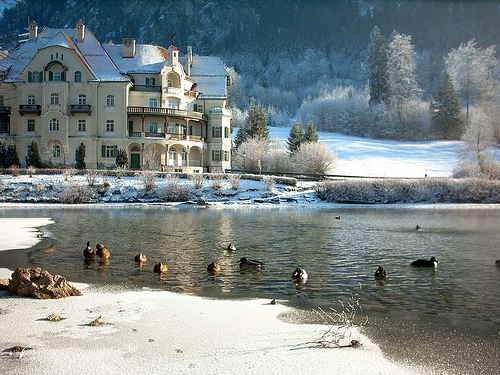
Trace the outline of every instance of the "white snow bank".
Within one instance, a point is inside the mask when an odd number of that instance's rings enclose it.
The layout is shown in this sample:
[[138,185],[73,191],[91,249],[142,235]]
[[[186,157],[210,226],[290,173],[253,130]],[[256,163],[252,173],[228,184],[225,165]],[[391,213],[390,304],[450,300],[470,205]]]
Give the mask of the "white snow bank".
[[[54,300],[40,300],[13,297],[0,291],[0,329],[3,333],[0,338],[0,349],[4,350],[16,345],[32,347],[21,355],[3,352],[0,358],[0,374],[87,374],[91,373],[108,374],[286,374],[298,372],[309,374],[426,374],[424,370],[397,365],[386,360],[378,347],[356,331],[353,338],[360,338],[363,345],[357,348],[313,349],[305,343],[319,339],[328,327],[321,325],[289,324],[278,319],[278,315],[289,309],[281,304],[273,305],[263,300],[235,301],[220,301],[162,291],[126,291],[120,290],[96,291],[81,285],[83,296]],[[3,230],[22,238],[32,236],[25,228],[48,223],[48,219],[3,219]],[[55,313],[67,319],[50,323],[45,317]],[[100,315],[103,323],[96,327],[87,325]],[[8,277],[12,271],[0,268],[0,278]],[[13,247],[0,237],[1,248]],[[28,242],[18,241],[16,247],[23,243],[27,246]]]

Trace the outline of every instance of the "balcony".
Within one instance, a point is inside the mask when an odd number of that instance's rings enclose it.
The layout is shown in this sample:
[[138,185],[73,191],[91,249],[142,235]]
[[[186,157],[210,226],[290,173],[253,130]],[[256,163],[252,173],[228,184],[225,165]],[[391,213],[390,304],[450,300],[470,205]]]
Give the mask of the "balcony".
[[89,115],[90,116],[92,112],[91,105],[70,105],[70,111],[72,115],[79,113],[85,113]]
[[134,84],[132,88],[133,91],[153,92],[161,92],[161,86],[151,85],[140,85]]
[[152,138],[161,139],[174,140],[185,141],[202,142],[203,140],[201,136],[189,135],[187,137],[183,134],[166,133],[152,132],[129,132],[129,138]]
[[29,114],[33,114],[39,116],[41,113],[41,106],[39,105],[20,105],[19,108],[19,113],[20,115]]
[[200,91],[185,90],[184,93],[184,95],[189,97],[196,98],[198,96],[199,92]]
[[208,117],[204,114],[199,112],[183,110],[170,108],[150,107],[142,107],[130,106],[126,108],[129,115],[159,116],[164,116],[182,118],[186,118],[190,119],[208,121]]

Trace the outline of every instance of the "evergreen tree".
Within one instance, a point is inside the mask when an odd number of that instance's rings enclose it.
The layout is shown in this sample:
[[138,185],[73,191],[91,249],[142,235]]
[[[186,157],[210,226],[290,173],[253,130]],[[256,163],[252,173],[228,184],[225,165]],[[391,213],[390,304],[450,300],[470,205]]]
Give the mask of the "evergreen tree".
[[85,157],[86,155],[85,145],[83,141],[81,141],[81,142],[77,147],[75,151],[75,168],[81,170],[86,169]]
[[128,156],[124,148],[120,147],[119,147],[117,151],[116,160],[115,158],[115,163],[117,167],[123,168],[128,166]]
[[26,162],[26,167],[32,166],[36,168],[43,168],[43,164],[39,151],[38,145],[35,139],[32,139],[30,144],[28,147],[27,155],[25,160]]
[[457,94],[454,85],[450,76],[446,70],[444,70],[437,90],[435,99],[431,104],[433,125],[436,132],[440,133],[444,139],[456,139],[460,133],[462,122],[460,116],[461,108],[457,98]]
[[300,119],[298,123],[294,121],[291,126],[287,141],[288,150],[293,154],[299,149],[304,139],[303,129],[302,122]]
[[303,136],[304,142],[313,143],[317,143],[319,140],[319,135],[318,135],[316,127],[314,125],[312,120],[309,120]]
[[16,142],[13,139],[13,142],[12,140],[7,148],[6,157],[6,163],[5,167],[8,168],[13,166],[20,167],[21,167],[21,165],[19,157],[17,150]]
[[387,41],[384,35],[380,31],[377,25],[373,27],[370,37],[370,42],[368,50],[369,85],[370,93],[370,104],[373,104],[388,100],[388,67],[389,51]]
[[234,148],[237,149],[239,145],[240,145],[246,141],[248,137],[248,132],[245,126],[246,126],[244,123],[243,125],[239,127],[234,139],[233,144],[234,142]]
[[0,139],[0,168],[6,168],[6,153],[7,151],[5,141],[2,139]]
[[245,119],[245,127],[247,134],[249,138],[256,138],[260,140],[269,140],[268,116],[267,116],[263,107],[260,103],[257,105],[255,104],[255,100],[256,99],[252,98],[249,110],[247,115]]

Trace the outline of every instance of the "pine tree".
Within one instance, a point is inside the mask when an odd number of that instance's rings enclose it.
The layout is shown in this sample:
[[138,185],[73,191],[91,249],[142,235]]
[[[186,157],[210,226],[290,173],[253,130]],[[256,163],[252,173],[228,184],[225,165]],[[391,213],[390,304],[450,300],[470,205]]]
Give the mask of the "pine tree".
[[5,141],[2,139],[0,139],[0,168],[6,168],[6,153],[7,151]]
[[75,151],[75,168],[81,170],[86,169],[85,157],[86,155],[85,145],[83,141],[81,141],[81,142],[77,147]]
[[234,148],[237,149],[239,146],[240,145],[246,141],[248,137],[248,132],[245,126],[245,124],[243,124],[243,125],[239,127],[234,139],[233,144],[234,144]]
[[5,167],[8,168],[13,166],[20,167],[21,167],[21,165],[19,157],[17,150],[16,142],[13,139],[13,142],[12,140],[7,148],[6,157],[6,163]]
[[124,148],[120,147],[119,147],[117,151],[116,160],[115,158],[115,163],[117,167],[123,168],[128,166],[128,156]]
[[245,120],[245,126],[249,138],[256,138],[260,140],[269,140],[268,116],[267,116],[263,107],[260,103],[257,105],[255,104],[255,100],[256,99],[252,98],[250,106],[249,111]]
[[370,104],[374,104],[388,100],[388,67],[389,51],[387,41],[384,35],[380,31],[379,27],[375,25],[371,32],[368,56],[369,79],[370,99]]
[[303,139],[304,137],[304,142],[313,143],[317,143],[319,140],[319,135],[318,135],[316,127],[314,125],[312,120],[309,120],[307,126],[307,127],[304,132]]
[[27,155],[25,160],[26,164],[26,167],[32,166],[36,168],[43,168],[43,164],[39,151],[38,145],[36,141],[37,140],[32,139],[30,144],[28,147]]
[[302,121],[300,119],[298,123],[294,121],[291,126],[287,141],[288,149],[293,155],[300,147],[302,143],[304,138]]
[[457,94],[453,83],[450,76],[446,70],[444,70],[437,90],[435,98],[431,105],[432,111],[432,120],[435,131],[441,134],[444,139],[456,139],[459,137],[462,123],[460,116],[461,108],[457,98]]

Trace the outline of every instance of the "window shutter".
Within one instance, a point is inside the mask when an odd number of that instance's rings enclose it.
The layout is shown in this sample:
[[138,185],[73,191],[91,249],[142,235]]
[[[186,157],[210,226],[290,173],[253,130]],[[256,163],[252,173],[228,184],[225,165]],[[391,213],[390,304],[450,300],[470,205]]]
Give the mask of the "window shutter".
[[66,73],[64,70],[61,74],[61,81],[66,81]]
[[49,71],[49,81],[53,81],[53,72]]
[[39,74],[39,82],[43,82],[43,76],[44,78],[43,71],[40,71]]
[[106,147],[107,146],[103,145],[101,147],[101,157],[105,157],[106,153]]
[[215,161],[215,150],[212,150],[212,161]]
[[28,82],[32,82],[32,72],[29,71],[28,74]]
[[118,152],[118,147],[119,146],[115,145],[113,147],[113,156],[116,157],[118,153],[117,150]]
[[215,137],[215,129],[216,128],[212,127],[212,137]]

